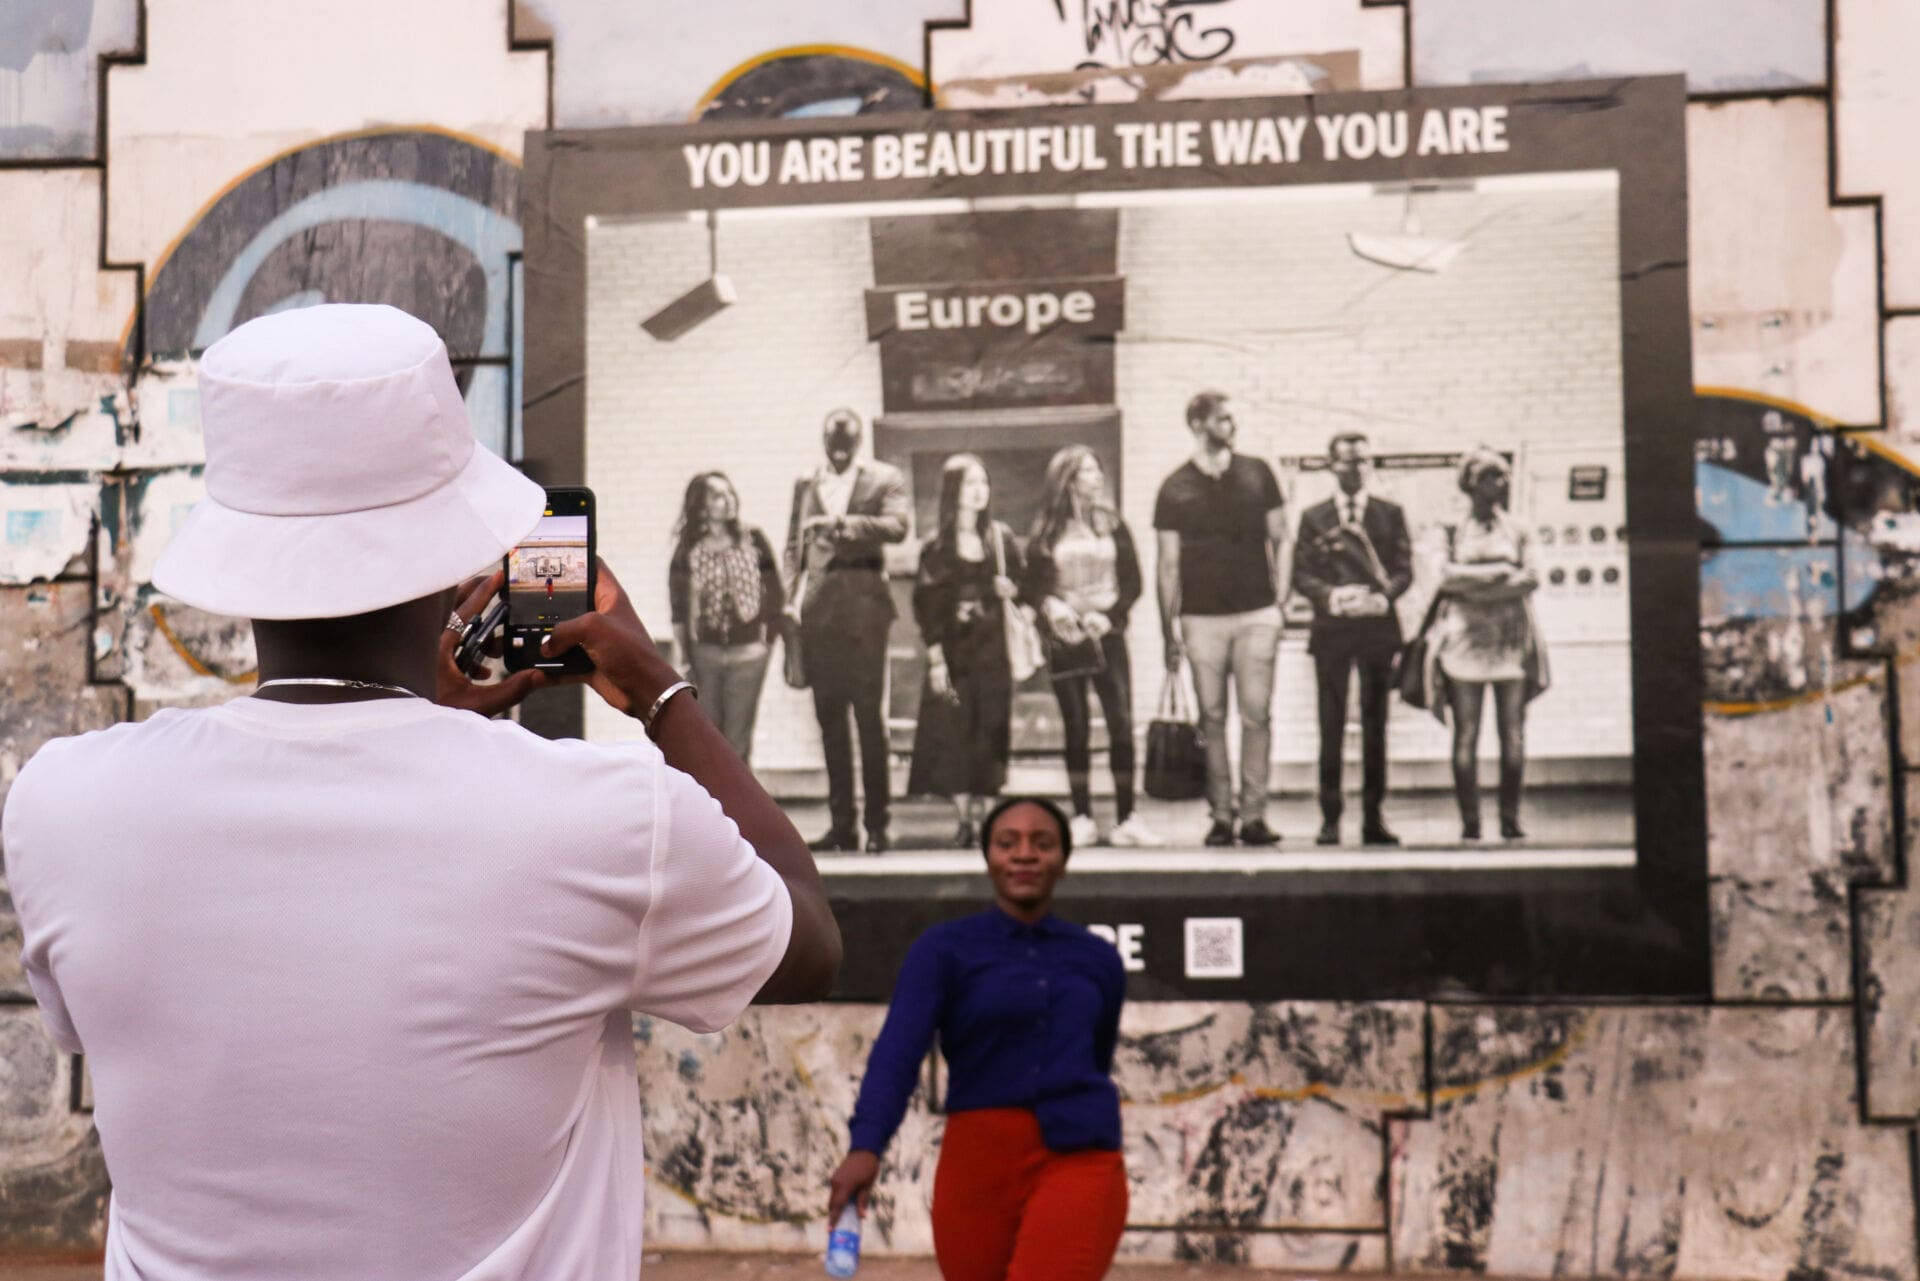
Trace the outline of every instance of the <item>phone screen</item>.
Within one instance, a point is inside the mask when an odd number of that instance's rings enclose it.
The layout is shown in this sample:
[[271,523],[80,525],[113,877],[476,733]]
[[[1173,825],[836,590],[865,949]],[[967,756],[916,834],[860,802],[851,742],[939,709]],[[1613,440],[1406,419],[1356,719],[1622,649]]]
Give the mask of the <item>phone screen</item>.
[[507,659],[509,668],[532,666],[585,670],[583,653],[573,652],[565,663],[538,657],[539,636],[558,624],[592,609],[594,540],[592,526],[592,494],[581,488],[549,490],[547,511],[531,533],[510,551],[506,559]]
[[589,559],[588,518],[584,515],[545,515],[532,533],[510,552],[508,569],[509,625],[544,629],[588,611],[591,606],[588,572]]

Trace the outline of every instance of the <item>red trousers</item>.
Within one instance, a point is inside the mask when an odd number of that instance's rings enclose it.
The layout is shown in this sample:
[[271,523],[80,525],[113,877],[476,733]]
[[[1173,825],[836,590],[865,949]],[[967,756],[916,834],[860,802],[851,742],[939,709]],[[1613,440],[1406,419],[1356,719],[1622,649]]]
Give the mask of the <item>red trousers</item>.
[[1125,1225],[1129,1195],[1121,1153],[1113,1151],[1052,1152],[1044,1146],[1036,1117],[1026,1109],[981,1109],[949,1115],[935,1179],[932,1220],[935,1251],[944,1281],[1096,1281],[1106,1275]]

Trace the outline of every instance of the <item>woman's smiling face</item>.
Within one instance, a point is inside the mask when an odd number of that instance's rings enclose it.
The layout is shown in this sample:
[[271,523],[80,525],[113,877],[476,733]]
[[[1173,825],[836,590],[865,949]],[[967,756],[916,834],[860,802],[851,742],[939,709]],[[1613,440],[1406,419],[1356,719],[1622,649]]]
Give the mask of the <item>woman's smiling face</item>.
[[1059,824],[1053,814],[1039,805],[1028,802],[1014,804],[997,816],[987,836],[987,863],[997,902],[1011,914],[1026,919],[1035,919],[1049,908],[1054,890],[1066,870],[1066,852]]

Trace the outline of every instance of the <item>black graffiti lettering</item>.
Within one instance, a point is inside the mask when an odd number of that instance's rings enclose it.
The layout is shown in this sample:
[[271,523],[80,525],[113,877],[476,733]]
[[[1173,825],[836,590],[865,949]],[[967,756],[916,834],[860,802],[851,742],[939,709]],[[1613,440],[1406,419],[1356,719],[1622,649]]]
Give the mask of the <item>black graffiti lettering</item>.
[[[1139,67],[1186,62],[1209,62],[1225,56],[1234,46],[1237,34],[1227,26],[1201,27],[1194,9],[1220,4],[1227,0],[1080,0],[1081,33],[1088,59],[1079,65],[1085,69],[1113,66]],[[1055,0],[1064,20],[1064,0]]]

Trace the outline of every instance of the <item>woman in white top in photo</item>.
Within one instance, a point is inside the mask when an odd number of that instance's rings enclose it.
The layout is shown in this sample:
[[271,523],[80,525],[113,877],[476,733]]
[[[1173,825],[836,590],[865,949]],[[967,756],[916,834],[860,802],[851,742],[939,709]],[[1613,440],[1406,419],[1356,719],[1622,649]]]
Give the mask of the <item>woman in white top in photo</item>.
[[1062,714],[1065,759],[1073,808],[1071,827],[1075,845],[1097,845],[1100,834],[1092,812],[1090,690],[1097,692],[1106,726],[1115,801],[1115,824],[1106,839],[1117,847],[1152,847],[1165,842],[1134,813],[1135,756],[1131,710],[1131,675],[1126,630],[1129,614],[1142,593],[1142,572],[1131,533],[1112,502],[1103,468],[1090,447],[1077,444],[1059,449],[1047,467],[1044,500],[1029,543],[1023,598],[1034,606],[1053,641],[1050,651],[1052,685]]
[[1438,588],[1442,598],[1433,623],[1433,653],[1445,698],[1436,696],[1433,710],[1452,714],[1452,766],[1464,840],[1481,837],[1477,766],[1482,709],[1488,689],[1492,689],[1499,743],[1499,806],[1502,837],[1510,840],[1525,837],[1518,817],[1525,756],[1525,704],[1547,687],[1546,664],[1530,601],[1539,581],[1531,565],[1529,534],[1508,513],[1511,483],[1509,465],[1499,453],[1480,445],[1462,458],[1457,482],[1471,503],[1467,518],[1447,531],[1446,559]]

